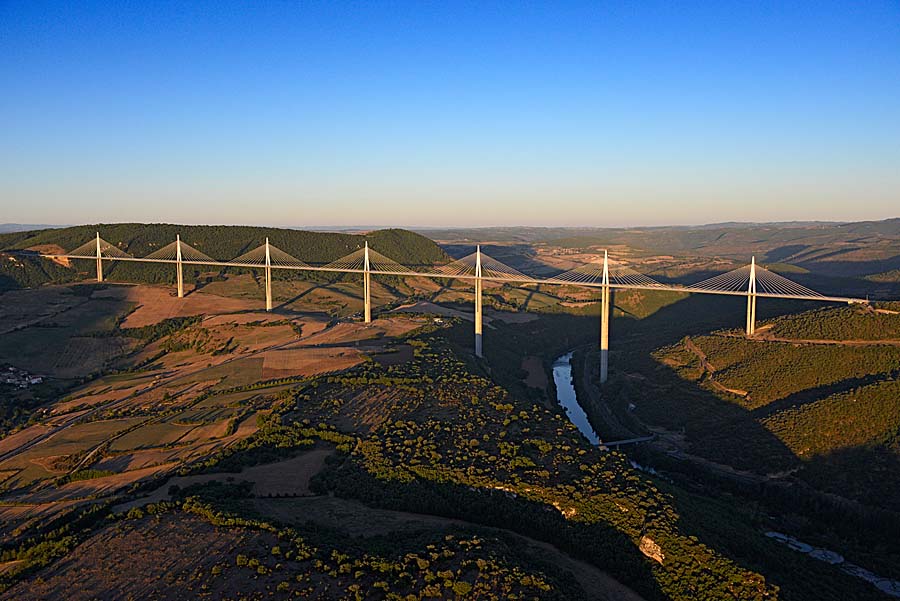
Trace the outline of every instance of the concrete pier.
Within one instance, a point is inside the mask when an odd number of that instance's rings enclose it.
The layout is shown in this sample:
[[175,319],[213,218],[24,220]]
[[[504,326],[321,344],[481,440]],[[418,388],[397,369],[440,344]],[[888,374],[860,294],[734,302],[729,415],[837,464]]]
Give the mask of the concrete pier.
[[604,255],[601,286],[601,321],[600,344],[600,384],[605,383],[608,379],[609,330],[610,304],[611,290],[610,286],[608,252],[604,250]]
[[610,302],[611,290],[608,285],[601,288],[601,319],[600,342],[600,384],[605,383],[608,379],[609,332]]
[[184,298],[183,273],[183,268],[181,248],[180,235],[177,235],[176,240],[176,267],[177,289],[177,294],[178,298]]
[[365,247],[363,268],[364,272],[364,323],[371,323],[371,269],[370,265],[368,244],[366,240]]
[[483,358],[483,346],[482,323],[483,312],[482,301],[482,272],[480,246],[478,246],[476,251],[475,284],[475,320],[474,324],[475,334],[475,353],[476,357]]
[[103,281],[103,270],[102,263],[101,244],[100,239],[99,232],[97,232],[96,237],[96,275],[98,283]]
[[757,291],[756,288],[756,273],[755,256],[751,261],[750,272],[747,296],[747,307],[746,336],[752,336],[755,334],[756,310]]
[[272,311],[272,288],[271,265],[271,260],[269,243],[269,239],[266,237],[265,248],[265,281],[266,303],[266,311]]

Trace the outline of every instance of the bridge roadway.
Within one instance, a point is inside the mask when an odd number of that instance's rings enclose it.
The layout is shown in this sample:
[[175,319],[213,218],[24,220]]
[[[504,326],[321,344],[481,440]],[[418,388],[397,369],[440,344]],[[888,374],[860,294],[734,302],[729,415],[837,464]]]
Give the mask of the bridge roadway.
[[[670,284],[648,285],[611,282],[605,284],[601,282],[573,282],[551,278],[541,279],[531,277],[505,276],[501,277],[488,275],[451,274],[440,272],[371,270],[320,266],[294,266],[270,264],[269,269],[334,273],[348,273],[408,277],[422,277],[435,279],[486,280],[523,284],[550,285],[572,285],[600,289],[606,286],[612,289],[627,289],[665,291],[699,294],[709,294],[746,297],[749,293],[745,290],[715,290]],[[103,256],[102,261],[116,261],[192,265],[218,267],[267,269],[266,264],[236,263],[224,261],[209,261],[162,259],[131,257],[109,257]],[[867,304],[869,300],[849,297],[755,292],[755,297],[828,302]],[[35,253],[25,251],[8,254],[56,259],[96,260],[97,256]]]
[[475,253],[428,272],[411,269],[370,249],[368,244],[347,256],[322,266],[312,266],[272,246],[267,237],[264,245],[229,261],[215,260],[185,243],[177,235],[176,241],[144,257],[134,257],[102,239],[98,232],[94,240],[66,253],[44,253],[32,251],[13,251],[9,254],[56,259],[96,261],[97,281],[103,281],[102,261],[119,261],[173,265],[176,269],[177,296],[184,297],[183,270],[184,265],[229,268],[262,269],[265,273],[266,311],[272,310],[272,270],[359,274],[363,278],[364,322],[371,323],[371,293],[370,282],[373,275],[472,281],[475,289],[474,338],[474,352],[477,357],[482,358],[483,335],[482,284],[484,280],[523,285],[566,285],[601,289],[600,360],[600,382],[605,383],[608,379],[610,299],[612,290],[668,291],[691,294],[712,294],[747,298],[746,335],[754,336],[756,323],[756,302],[758,298],[765,298],[844,303],[868,303],[863,299],[823,295],[757,265],[754,258],[748,265],[689,286],[660,283],[626,266],[610,260],[605,251],[601,270],[596,266],[583,266],[549,278],[541,279],[525,275],[482,253],[478,245]]

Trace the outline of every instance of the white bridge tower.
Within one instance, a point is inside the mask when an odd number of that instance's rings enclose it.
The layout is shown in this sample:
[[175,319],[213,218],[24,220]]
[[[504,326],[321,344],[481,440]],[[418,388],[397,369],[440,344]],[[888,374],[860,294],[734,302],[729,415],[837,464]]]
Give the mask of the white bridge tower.
[[98,231],[96,237],[96,273],[97,281],[102,283],[103,279],[102,257],[101,250],[101,240]]
[[475,335],[475,355],[480,358],[483,357],[483,353],[482,318],[483,314],[482,305],[482,263],[481,259],[480,244],[476,249],[475,278],[475,319],[474,323]]
[[364,278],[364,323],[371,323],[371,268],[370,263],[368,242],[366,240],[364,248],[363,266]]
[[272,288],[271,265],[271,257],[269,240],[266,236],[265,243],[265,282],[266,304],[266,311],[272,311]]
[[177,294],[178,298],[184,298],[183,272],[183,262],[180,237],[180,234],[176,234],[176,265],[177,287]]
[[601,318],[600,341],[600,384],[605,383],[608,378],[609,329],[610,305],[611,288],[609,278],[608,253],[605,249],[601,284]]
[[747,299],[747,312],[746,335],[751,336],[755,335],[756,308],[757,293],[756,280],[756,272],[755,255],[751,261],[748,286]]

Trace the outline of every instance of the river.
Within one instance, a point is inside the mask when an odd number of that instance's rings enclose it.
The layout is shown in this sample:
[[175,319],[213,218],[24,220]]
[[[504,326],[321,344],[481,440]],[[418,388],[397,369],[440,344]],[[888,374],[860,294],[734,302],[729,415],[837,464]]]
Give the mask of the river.
[[557,393],[557,400],[565,410],[569,419],[588,440],[593,445],[598,445],[601,441],[589,422],[586,414],[578,403],[572,380],[572,368],[571,363],[572,351],[557,358],[552,365],[553,377]]

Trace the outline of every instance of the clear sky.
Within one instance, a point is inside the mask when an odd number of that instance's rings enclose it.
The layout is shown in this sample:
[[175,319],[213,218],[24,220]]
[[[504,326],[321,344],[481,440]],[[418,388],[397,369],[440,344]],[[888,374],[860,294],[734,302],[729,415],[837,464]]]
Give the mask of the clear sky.
[[740,221],[881,219],[900,215],[900,4],[896,0],[769,2],[396,2],[56,2],[0,0],[0,222],[59,223],[138,221],[288,225],[630,225]]

